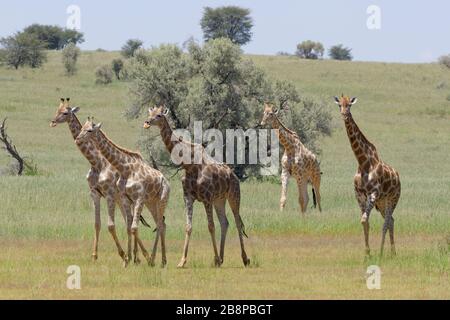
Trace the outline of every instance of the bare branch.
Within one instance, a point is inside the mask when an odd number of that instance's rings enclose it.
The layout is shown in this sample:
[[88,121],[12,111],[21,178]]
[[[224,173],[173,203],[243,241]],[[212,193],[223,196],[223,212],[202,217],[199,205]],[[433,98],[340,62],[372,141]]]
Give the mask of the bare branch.
[[12,157],[17,161],[19,166],[18,169],[18,175],[22,175],[24,168],[25,163],[24,158],[20,156],[15,146],[12,142],[12,141],[8,136],[6,132],[6,122],[7,118],[5,118],[2,123],[0,127],[0,141],[5,145],[4,148],[9,154]]

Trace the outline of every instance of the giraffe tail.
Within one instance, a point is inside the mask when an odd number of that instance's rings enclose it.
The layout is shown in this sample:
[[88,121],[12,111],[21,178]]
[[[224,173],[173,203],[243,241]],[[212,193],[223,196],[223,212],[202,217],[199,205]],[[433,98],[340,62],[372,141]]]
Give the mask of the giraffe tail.
[[140,218],[140,222],[143,223],[141,224],[148,228],[152,228],[151,227],[147,222],[141,214]]
[[315,189],[313,188],[312,188],[313,204],[314,208],[316,208],[317,204]]

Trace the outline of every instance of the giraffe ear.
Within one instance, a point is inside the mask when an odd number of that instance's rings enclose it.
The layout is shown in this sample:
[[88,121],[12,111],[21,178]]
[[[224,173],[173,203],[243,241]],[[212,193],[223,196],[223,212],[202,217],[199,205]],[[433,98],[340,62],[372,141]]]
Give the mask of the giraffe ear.
[[340,101],[338,97],[336,95],[334,98],[334,102],[339,105],[340,103]]
[[280,114],[279,113],[279,109],[278,108],[274,108],[276,109],[273,109],[273,113],[276,115]]
[[165,107],[164,106],[164,111],[163,115],[166,116],[169,114],[169,109]]
[[351,106],[352,105],[356,104],[358,100],[357,97],[353,97],[350,101]]
[[72,108],[71,109],[72,114],[73,113],[77,113],[80,109],[79,107],[74,107]]
[[101,122],[95,125],[94,124],[94,128],[97,130],[100,130],[102,126],[102,123]]

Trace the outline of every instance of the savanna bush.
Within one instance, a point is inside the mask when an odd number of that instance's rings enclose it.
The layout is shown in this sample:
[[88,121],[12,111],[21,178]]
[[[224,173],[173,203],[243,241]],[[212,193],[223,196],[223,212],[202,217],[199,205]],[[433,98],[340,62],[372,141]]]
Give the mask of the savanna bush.
[[104,65],[96,68],[95,73],[96,80],[96,84],[105,85],[112,83],[113,79],[113,71],[112,71],[110,66],[108,65]]
[[71,76],[75,74],[77,61],[81,51],[80,50],[74,43],[69,43],[62,51],[62,59],[65,70],[67,75]]

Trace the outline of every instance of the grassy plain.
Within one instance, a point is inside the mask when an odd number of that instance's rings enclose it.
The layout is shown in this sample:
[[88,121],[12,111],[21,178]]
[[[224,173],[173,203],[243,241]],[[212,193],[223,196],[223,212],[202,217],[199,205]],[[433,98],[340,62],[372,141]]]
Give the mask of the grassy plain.
[[[80,119],[91,115],[104,124],[103,129],[119,144],[134,149],[141,132],[142,120],[127,122],[122,115],[128,102],[126,83],[116,82],[108,86],[95,86],[94,69],[119,55],[111,52],[83,52],[79,62],[79,72],[73,77],[65,77],[59,53],[52,52],[43,68],[38,70],[0,68],[0,118],[8,117],[8,131],[18,149],[34,159],[41,173],[37,176],[19,177],[0,176],[0,298],[223,298],[330,299],[450,298],[450,167],[448,142],[450,138],[450,102],[446,99],[450,92],[450,72],[434,64],[396,64],[355,62],[305,61],[290,57],[248,56],[273,77],[293,81],[302,94],[324,100],[330,105],[334,118],[334,135],[321,139],[321,153],[323,212],[309,210],[306,220],[299,216],[295,183],[291,180],[287,209],[282,214],[278,210],[280,186],[273,183],[243,182],[241,211],[250,239],[245,243],[253,265],[247,269],[242,268],[235,227],[230,228],[223,268],[212,268],[213,256],[203,207],[195,206],[193,237],[187,269],[177,270],[176,265],[181,254],[185,219],[179,178],[173,178],[171,199],[167,212],[169,266],[165,269],[139,265],[123,269],[106,228],[106,207],[102,208],[103,225],[98,262],[90,261],[93,217],[85,176],[89,168],[74,144],[66,124],[50,129],[48,125],[56,110],[59,97],[71,97],[74,105],[81,107]],[[402,196],[395,214],[398,256],[364,261],[363,235],[352,183],[356,165],[338,111],[330,97],[341,93],[359,97],[359,103],[353,107],[354,118],[367,136],[377,147],[383,159],[401,172]],[[382,290],[367,290],[365,279],[366,266],[379,263],[382,273]],[[67,267],[73,264],[80,265],[82,272],[82,291],[66,290]],[[375,210],[371,218],[371,242],[373,254],[378,254],[382,219]],[[148,247],[155,234],[143,228],[141,233]],[[122,220],[118,212],[116,217],[121,239],[126,239]],[[4,165],[10,160],[0,152],[0,165]]]

